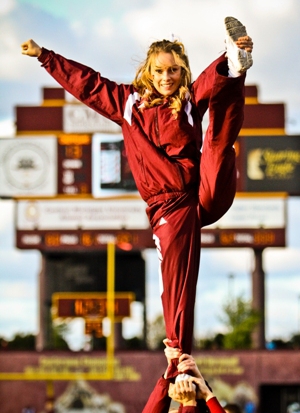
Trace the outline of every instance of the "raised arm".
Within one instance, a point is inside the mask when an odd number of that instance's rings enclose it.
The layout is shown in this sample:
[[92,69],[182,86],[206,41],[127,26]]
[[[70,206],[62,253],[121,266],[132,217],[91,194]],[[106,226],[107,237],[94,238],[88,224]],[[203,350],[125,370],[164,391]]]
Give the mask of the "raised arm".
[[21,45],[22,54],[37,58],[45,69],[63,88],[77,99],[107,118],[121,125],[123,121],[124,111],[127,99],[134,90],[132,85],[119,85],[115,82],[103,77],[100,73],[87,66],[64,57],[54,52],[41,47],[34,40],[28,40]]

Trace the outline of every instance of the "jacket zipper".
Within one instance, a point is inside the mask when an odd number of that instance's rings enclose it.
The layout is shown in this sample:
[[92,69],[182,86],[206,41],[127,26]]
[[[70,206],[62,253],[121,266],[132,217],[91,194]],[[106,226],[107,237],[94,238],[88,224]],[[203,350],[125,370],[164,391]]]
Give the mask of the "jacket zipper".
[[182,189],[186,189],[184,187],[184,182],[182,174],[178,164],[175,162],[175,165],[177,169],[180,180],[181,185]]
[[[160,137],[159,127],[158,120],[158,107],[156,107],[155,116],[154,123],[155,121],[155,131],[157,139],[157,146],[161,148]],[[180,169],[178,164],[175,161],[174,163],[178,172],[178,174],[180,181],[182,189],[184,189],[184,180]]]
[[157,139],[157,143],[159,147],[161,147],[160,138],[159,128],[158,121],[158,107],[156,107],[155,116],[155,130]]

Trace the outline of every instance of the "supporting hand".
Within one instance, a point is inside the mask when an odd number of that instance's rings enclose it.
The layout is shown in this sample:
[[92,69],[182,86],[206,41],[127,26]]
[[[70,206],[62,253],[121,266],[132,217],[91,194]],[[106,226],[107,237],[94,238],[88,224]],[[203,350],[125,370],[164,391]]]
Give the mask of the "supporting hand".
[[196,398],[196,387],[192,380],[181,380],[183,381],[179,381],[174,384],[170,384],[168,393],[171,398],[175,401],[182,404],[184,406],[195,406],[197,405]]
[[210,390],[205,381],[203,377],[200,372],[200,377],[194,377],[190,379],[193,383],[195,383],[197,387],[196,396],[197,399],[204,399],[206,402],[214,396],[213,392]]
[[193,376],[198,378],[202,377],[200,372],[193,357],[190,355],[186,354],[182,354],[179,358],[179,363],[177,367],[179,373],[187,373]]
[[168,367],[165,372],[164,377],[166,378],[168,374],[168,370],[169,366],[171,366],[173,358],[174,359],[179,359],[182,353],[180,349],[176,348],[169,347],[169,344],[168,344],[170,340],[166,338],[166,339],[163,340],[164,345],[165,343],[166,348],[164,349],[165,355],[167,359],[168,365]]

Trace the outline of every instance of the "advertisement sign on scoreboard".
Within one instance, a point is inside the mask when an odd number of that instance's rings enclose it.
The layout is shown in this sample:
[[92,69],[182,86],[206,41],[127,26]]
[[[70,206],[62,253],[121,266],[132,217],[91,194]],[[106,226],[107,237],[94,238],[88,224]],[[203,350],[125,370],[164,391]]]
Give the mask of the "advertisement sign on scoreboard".
[[269,247],[285,247],[286,211],[286,194],[278,193],[268,194],[264,193],[258,194],[239,193],[236,197],[230,209],[220,220],[213,224],[202,229],[201,234],[201,239],[202,247],[249,247],[259,249]]
[[237,144],[237,167],[239,172],[238,179],[238,191],[243,192],[285,192],[290,195],[296,196],[300,196],[300,136],[296,135],[285,136],[245,136],[239,137]]
[[55,196],[57,192],[57,141],[55,136],[42,137],[34,136],[36,137],[16,138],[0,138],[0,196],[4,197],[25,196],[31,197],[34,196]]
[[58,162],[57,166],[58,178],[58,194],[73,195],[91,194],[91,135],[68,135],[59,135],[57,140],[58,142]]

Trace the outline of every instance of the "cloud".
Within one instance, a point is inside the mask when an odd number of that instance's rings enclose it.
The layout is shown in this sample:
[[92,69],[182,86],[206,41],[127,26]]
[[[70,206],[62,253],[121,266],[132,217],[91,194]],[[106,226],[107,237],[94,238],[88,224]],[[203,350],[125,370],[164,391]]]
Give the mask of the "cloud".
[[36,279],[30,279],[26,278],[21,281],[15,279],[11,280],[11,277],[6,277],[6,280],[0,281],[1,289],[0,293],[0,297],[2,304],[6,301],[8,303],[12,300],[36,300],[37,296]]
[[300,321],[300,291],[299,286],[300,270],[294,274],[286,274],[286,277],[276,278],[271,275],[267,277],[266,286],[266,334],[268,338],[277,338],[281,337],[287,339],[293,334],[299,333]]
[[11,137],[15,136],[15,126],[12,120],[10,119],[6,119],[8,120],[0,121],[0,137]]
[[11,299],[12,298],[5,300],[1,299],[0,306],[0,336],[5,337],[11,339],[14,334],[19,333],[37,333],[37,317],[38,313],[37,308],[37,300],[29,299],[19,299],[21,298]]
[[16,1],[14,0],[2,0],[0,4],[0,16],[4,16],[11,12],[16,6]]
[[[33,250],[23,251],[15,249],[14,250],[13,246],[9,248],[1,248],[0,253],[0,282],[2,283],[8,280],[12,283],[17,282],[23,282],[27,281],[27,283],[33,282],[36,283],[37,279],[37,275],[39,270],[40,260],[40,252]],[[14,291],[7,290],[8,295],[14,296]],[[3,291],[0,291],[0,296],[2,295]]]
[[[271,249],[267,249],[264,253],[265,267],[265,271],[271,273],[275,276],[282,275],[282,273],[286,273],[286,275],[295,273],[300,271],[299,264],[300,248],[296,248],[288,247],[290,248]],[[299,290],[300,293],[300,287]]]

